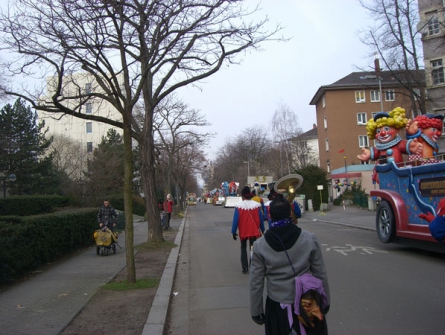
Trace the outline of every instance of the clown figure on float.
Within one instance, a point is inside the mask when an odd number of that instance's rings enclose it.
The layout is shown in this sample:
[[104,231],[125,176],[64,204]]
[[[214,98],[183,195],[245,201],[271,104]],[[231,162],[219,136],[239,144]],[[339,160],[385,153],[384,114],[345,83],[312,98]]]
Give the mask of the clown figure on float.
[[[364,162],[369,160],[376,161],[380,164],[384,164],[392,162],[396,163],[403,163],[403,158],[402,154],[421,154],[423,145],[415,138],[406,140],[402,140],[400,134],[400,130],[406,127],[408,120],[405,115],[405,109],[398,107],[388,113],[384,112],[377,113],[374,118],[370,119],[367,123],[367,133],[370,139],[375,139],[375,147],[368,148],[362,148],[362,154],[356,157]],[[374,173],[373,180],[377,181],[377,175]]]
[[417,116],[414,120],[409,120],[406,129],[406,136],[408,139],[412,139],[416,138],[423,145],[422,150],[420,155],[412,155],[409,157],[409,161],[413,161],[421,158],[426,159],[421,163],[434,163],[438,162],[435,158],[439,151],[438,140],[442,133],[443,123],[443,116],[441,115],[426,114]]

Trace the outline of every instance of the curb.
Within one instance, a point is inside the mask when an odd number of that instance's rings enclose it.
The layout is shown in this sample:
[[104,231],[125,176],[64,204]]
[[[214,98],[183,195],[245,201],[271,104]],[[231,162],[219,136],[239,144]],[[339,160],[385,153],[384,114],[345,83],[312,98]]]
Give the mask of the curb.
[[171,251],[162,275],[161,280],[151,307],[147,320],[143,329],[142,335],[163,335],[168,312],[168,310],[172,293],[174,279],[176,271],[177,262],[179,257],[187,211],[185,211],[185,216],[182,220],[175,239],[174,243],[176,246]]
[[313,219],[313,221],[317,221],[327,223],[341,226],[345,226],[359,229],[372,231],[376,231],[376,228],[372,228],[368,227],[360,226],[353,224],[344,223],[332,221],[321,220],[317,219]]

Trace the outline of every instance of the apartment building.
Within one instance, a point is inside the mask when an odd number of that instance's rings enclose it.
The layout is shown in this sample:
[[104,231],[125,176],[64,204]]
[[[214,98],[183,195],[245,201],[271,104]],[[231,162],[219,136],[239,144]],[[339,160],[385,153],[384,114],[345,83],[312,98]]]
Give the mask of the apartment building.
[[[318,139],[320,166],[326,169],[329,180],[354,181],[359,183],[368,191],[372,188],[371,173],[373,162],[362,163],[356,156],[362,153],[361,149],[375,145],[367,135],[366,122],[378,112],[383,111],[387,112],[397,107],[405,108],[408,117],[412,117],[412,96],[389,71],[380,71],[378,76],[375,72],[354,72],[330,85],[320,86],[309,104],[316,106],[316,114],[318,129]],[[424,72],[414,74],[419,78],[424,78]]]
[[[429,110],[433,114],[445,115],[445,73],[444,69],[445,61],[445,18],[444,13],[445,5],[443,0],[418,0],[418,4],[420,21],[417,28],[421,33],[422,38],[423,52],[426,80],[426,86]],[[445,144],[445,138],[443,135],[439,140],[439,146],[444,152]],[[445,132],[445,127],[442,132]]]
[[[67,137],[80,143],[85,150],[85,154],[91,154],[101,141],[103,136],[105,136],[110,128],[114,128],[118,133],[122,134],[122,130],[107,124],[91,120],[82,119],[68,115],[57,114],[38,111],[38,117],[45,121],[45,125],[49,130],[48,135],[62,135]],[[99,87],[91,75],[79,73],[73,75],[67,80],[63,90],[64,96],[70,97],[82,94],[80,93],[88,94],[99,91]],[[81,113],[102,116],[116,120],[121,120],[121,114],[110,104],[102,99],[94,98],[84,104],[78,107]],[[53,77],[47,77],[46,93],[49,98],[55,90],[54,86],[56,82]],[[72,108],[79,104],[79,99],[67,99],[65,103],[67,107]]]

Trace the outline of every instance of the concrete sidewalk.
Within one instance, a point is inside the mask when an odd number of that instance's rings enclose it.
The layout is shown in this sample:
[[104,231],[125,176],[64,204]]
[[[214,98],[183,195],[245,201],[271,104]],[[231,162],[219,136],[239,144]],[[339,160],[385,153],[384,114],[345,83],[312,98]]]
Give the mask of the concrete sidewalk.
[[[99,287],[108,282],[126,266],[125,247],[125,237],[123,232],[119,237],[119,244],[122,248],[117,247],[116,254],[105,257],[96,256],[96,246],[90,248],[78,255],[56,265],[30,279],[6,289],[0,293],[0,334],[5,335],[58,335],[71,322],[90,300]],[[147,222],[134,222],[134,245],[142,244],[147,240],[148,232]],[[165,271],[168,275],[175,266],[176,261],[170,259]],[[183,221],[179,219],[171,219],[172,228],[178,229]],[[169,296],[171,295],[164,292],[165,279],[160,283],[159,292]],[[180,249],[178,245],[172,252],[170,258]],[[165,299],[161,303],[169,304]],[[158,299],[156,303],[161,304]]]
[[331,204],[328,209],[322,212],[316,212],[306,211],[299,220],[307,220],[324,222],[347,226],[350,226],[362,229],[371,230],[376,231],[376,211],[369,210],[366,208],[362,209],[354,205],[346,206],[344,210],[342,206],[334,206]]

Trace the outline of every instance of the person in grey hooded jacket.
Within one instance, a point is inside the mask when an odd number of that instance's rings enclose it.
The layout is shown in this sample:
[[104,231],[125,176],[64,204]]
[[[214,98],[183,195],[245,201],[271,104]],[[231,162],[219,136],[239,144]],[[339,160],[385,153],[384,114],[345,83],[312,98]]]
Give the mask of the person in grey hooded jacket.
[[[250,272],[250,310],[253,321],[261,325],[265,324],[265,335],[296,334],[301,334],[299,320],[293,309],[291,317],[286,306],[293,305],[296,298],[295,277],[305,274],[309,274],[321,280],[325,297],[325,307],[322,313],[326,314],[329,309],[330,303],[329,285],[325,266],[320,246],[315,235],[302,229],[293,223],[291,216],[291,206],[279,193],[270,204],[270,214],[272,221],[270,228],[264,235],[254,243]],[[263,293],[265,282],[267,290],[267,296],[264,308]]]

